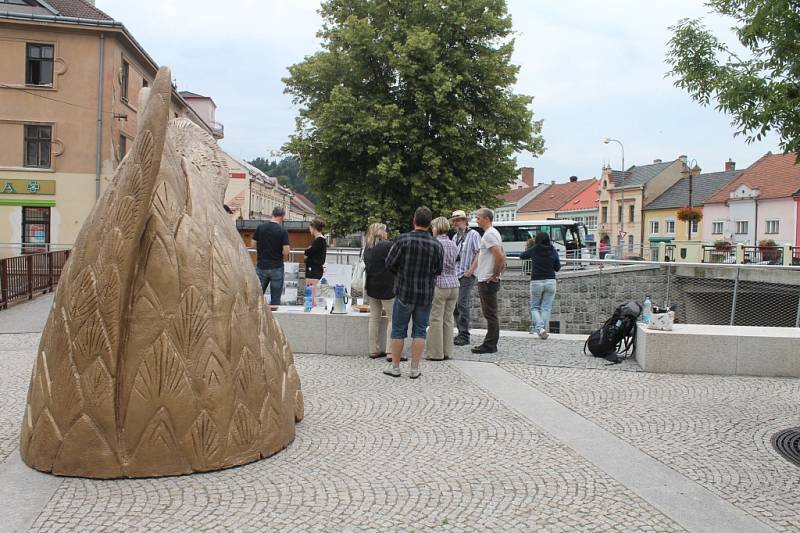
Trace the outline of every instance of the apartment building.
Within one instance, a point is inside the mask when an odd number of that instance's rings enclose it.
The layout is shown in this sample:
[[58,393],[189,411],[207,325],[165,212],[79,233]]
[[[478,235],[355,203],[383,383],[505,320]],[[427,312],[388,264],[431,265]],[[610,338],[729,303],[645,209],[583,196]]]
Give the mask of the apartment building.
[[[140,91],[154,80],[158,66],[124,26],[86,0],[4,0],[0,5],[0,244],[0,254],[7,255],[46,250],[51,245],[71,245],[88,215],[133,141],[136,133]],[[172,93],[171,116],[188,118],[219,139],[222,131],[209,125],[176,91]]]
[[644,226],[642,218],[642,208],[659,196],[682,178],[682,171],[687,167],[686,156],[681,156],[673,161],[654,160],[652,164],[633,166],[622,172],[608,167],[604,168],[600,180],[598,201],[599,215],[598,232],[600,239],[610,246],[621,246],[620,251],[630,253],[639,249],[644,240]]
[[707,199],[704,206],[704,216],[703,239],[707,241],[723,240],[748,245],[756,245],[761,241],[771,240],[780,245],[797,243],[798,209],[795,194],[800,191],[800,165],[796,165],[797,153],[775,154],[768,152],[739,175]]
[[[692,222],[690,228],[688,223],[678,219],[678,210],[689,206],[690,198],[690,180],[688,175],[650,202],[643,210],[645,242],[653,246],[661,242],[670,242],[674,240],[687,240],[702,241],[704,230],[708,223],[704,220]],[[691,201],[692,207],[704,212],[704,202],[720,189],[742,174],[741,170],[735,170],[735,163],[729,161],[724,164],[725,170],[720,172],[702,173],[700,167],[694,167],[697,174],[691,177]]]

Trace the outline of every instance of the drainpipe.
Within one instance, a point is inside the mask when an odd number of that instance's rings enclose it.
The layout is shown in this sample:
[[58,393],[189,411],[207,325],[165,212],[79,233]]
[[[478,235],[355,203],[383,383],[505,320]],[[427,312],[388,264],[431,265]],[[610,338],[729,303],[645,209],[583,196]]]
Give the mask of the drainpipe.
[[96,145],[96,178],[95,185],[96,201],[100,196],[100,187],[102,158],[101,154],[102,142],[103,116],[104,80],[104,43],[105,37],[102,31],[99,36],[99,64],[98,87],[97,122]]
[[756,246],[758,245],[758,218],[758,198],[754,196],[754,206],[755,204],[754,215],[755,220],[754,223],[754,240],[753,245]]

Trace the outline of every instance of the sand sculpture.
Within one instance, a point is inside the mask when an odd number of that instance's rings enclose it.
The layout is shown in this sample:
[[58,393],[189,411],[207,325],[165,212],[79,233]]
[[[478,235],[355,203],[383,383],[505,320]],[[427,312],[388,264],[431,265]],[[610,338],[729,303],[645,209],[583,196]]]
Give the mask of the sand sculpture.
[[168,121],[171,86],[169,69],[161,68],[152,87],[135,142],[117,170],[113,180],[82,229],[62,278],[41,340],[31,380],[21,434],[22,460],[35,469],[60,475],[108,478],[175,475],[214,470],[251,462],[278,452],[294,440],[295,424],[303,418],[303,397],[289,345],[263,299],[253,265],[222,205],[229,173],[213,138],[185,118]]

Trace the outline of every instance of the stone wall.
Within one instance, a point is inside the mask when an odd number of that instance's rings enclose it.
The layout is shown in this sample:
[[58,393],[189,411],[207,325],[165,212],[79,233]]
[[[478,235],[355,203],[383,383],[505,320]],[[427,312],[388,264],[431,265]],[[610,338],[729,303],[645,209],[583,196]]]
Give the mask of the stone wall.
[[[642,302],[648,294],[657,305],[663,303],[666,298],[667,277],[665,268],[657,265],[633,265],[621,267],[605,268],[601,271],[597,269],[559,273],[556,297],[550,319],[551,331],[558,329],[560,333],[587,334],[598,326],[612,314],[616,306],[631,300]],[[523,278],[521,272],[512,272],[504,276],[498,298],[498,307],[501,329],[526,330],[530,327],[529,278]],[[481,312],[476,288],[473,293],[471,319],[472,327],[485,328],[486,324]]]

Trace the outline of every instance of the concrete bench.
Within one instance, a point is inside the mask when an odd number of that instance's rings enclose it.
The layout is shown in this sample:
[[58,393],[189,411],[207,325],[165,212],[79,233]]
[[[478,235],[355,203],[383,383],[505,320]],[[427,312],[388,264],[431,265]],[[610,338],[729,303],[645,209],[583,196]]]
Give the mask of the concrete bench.
[[[369,341],[369,314],[352,311],[346,314],[331,314],[320,308],[316,308],[306,314],[301,306],[281,306],[273,314],[283,330],[293,352],[338,355],[366,355],[370,352]],[[383,316],[380,338],[380,343],[385,343],[386,329],[389,320]],[[408,351],[408,341],[404,351]]]
[[663,373],[730,375],[773,377],[800,377],[800,328],[779,328],[711,325],[675,324],[673,331],[660,331],[648,329],[642,324],[638,324],[635,357],[642,369],[648,372]]

